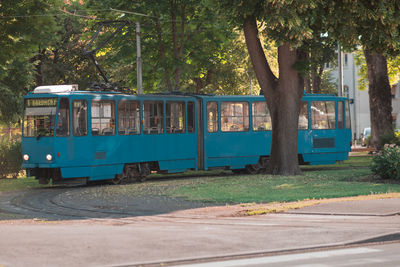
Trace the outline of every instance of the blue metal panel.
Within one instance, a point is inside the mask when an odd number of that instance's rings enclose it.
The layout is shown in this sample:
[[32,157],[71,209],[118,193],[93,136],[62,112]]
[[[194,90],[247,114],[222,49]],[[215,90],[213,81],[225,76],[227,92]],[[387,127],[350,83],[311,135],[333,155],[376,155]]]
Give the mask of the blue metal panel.
[[[234,169],[243,167],[250,164],[256,164],[258,161],[260,156],[266,156],[270,154],[271,131],[253,132],[251,125],[249,131],[241,132],[222,132],[219,126],[218,132],[208,132],[207,127],[207,120],[203,120],[204,136],[204,166],[205,170],[216,167],[228,167]],[[264,97],[256,96],[217,96],[213,97],[203,97],[203,117],[207,118],[206,109],[207,102],[211,101],[218,102],[219,108],[222,101],[234,101],[248,102],[250,108],[251,106],[252,100],[263,101]],[[221,113],[219,110],[218,115],[218,121],[220,121]],[[251,121],[251,111],[250,113],[250,123]]]
[[[55,164],[57,160],[55,157],[54,148],[54,137],[42,137],[38,140],[34,137],[23,137],[22,140],[22,154],[25,155],[25,154],[29,155],[29,160],[23,162],[22,167],[25,168],[29,168],[28,166],[32,164],[37,167],[40,164]],[[45,156],[49,154],[52,155],[53,159],[52,161],[48,161]]]

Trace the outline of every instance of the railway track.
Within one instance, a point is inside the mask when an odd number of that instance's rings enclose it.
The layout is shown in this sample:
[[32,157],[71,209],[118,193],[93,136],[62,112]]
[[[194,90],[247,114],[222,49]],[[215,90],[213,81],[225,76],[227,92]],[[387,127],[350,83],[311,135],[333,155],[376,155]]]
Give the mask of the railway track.
[[[7,194],[0,196],[0,220],[1,218],[1,213],[17,214],[26,218],[35,218],[47,220],[76,220],[94,218],[119,218],[139,216],[153,215],[170,212],[176,210],[189,208],[202,207],[207,205],[200,202],[194,202],[163,196],[145,194],[134,196],[130,195],[108,194],[107,188],[118,190],[116,185],[106,185],[105,181],[100,183],[93,183],[89,186],[67,187],[56,186],[17,192]],[[234,174],[229,171],[222,171],[221,172],[194,174],[173,174],[151,177],[149,181],[154,181],[182,179],[192,179],[233,175],[240,175]],[[323,168],[324,170],[331,169],[349,169],[363,166],[345,166],[338,168]],[[318,170],[319,168],[303,169],[305,172]]]
[[[207,205],[200,202],[187,201],[182,199],[163,196],[143,195],[138,196],[132,195],[107,194],[107,187],[92,186],[86,187],[50,187],[24,191],[15,192],[0,196],[0,221],[2,214],[13,214],[20,218],[50,220],[81,220],[95,218],[119,218],[156,215],[171,212],[176,210],[203,207]],[[116,187],[110,185],[109,187]]]
[[77,219],[100,218],[124,217],[130,215],[130,213],[114,211],[107,209],[97,209],[93,207],[88,207],[84,205],[78,206],[72,203],[68,203],[64,200],[66,196],[71,195],[77,192],[78,188],[45,188],[43,189],[26,191],[22,195],[12,196],[7,200],[3,201],[2,206],[2,210],[8,213],[18,214],[28,218],[33,218],[49,220],[66,220]]

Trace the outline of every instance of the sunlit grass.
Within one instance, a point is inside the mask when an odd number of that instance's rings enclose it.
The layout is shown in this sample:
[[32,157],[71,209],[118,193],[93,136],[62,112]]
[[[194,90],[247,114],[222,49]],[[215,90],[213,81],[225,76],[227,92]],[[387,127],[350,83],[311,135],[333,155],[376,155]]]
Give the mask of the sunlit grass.
[[[181,175],[174,175],[166,179],[159,175],[153,175],[144,183],[138,183],[116,186],[89,186],[79,192],[89,198],[116,198],[132,196],[164,196],[182,198],[189,200],[218,203],[246,203],[285,202],[309,199],[320,199],[396,192],[400,192],[400,181],[382,181],[375,178],[368,167],[372,157],[364,156],[361,157],[352,157],[347,161],[333,165],[317,166],[307,166],[302,168],[304,174],[297,176],[274,176],[262,174],[256,175],[234,175],[229,171],[222,171],[202,172],[202,177],[194,177],[199,173],[193,172],[187,172]],[[33,188],[40,187],[37,180],[30,178],[23,179],[6,179],[0,180],[0,192]]]
[[167,194],[192,200],[232,203],[253,202],[259,203],[264,202],[283,202],[307,199],[331,198],[338,197],[362,195],[392,192],[400,192],[400,184],[378,183],[375,181],[371,181],[371,173],[369,169],[347,169],[345,170],[337,170],[306,172],[302,175],[298,176],[274,176],[264,175],[240,176],[209,178],[206,182],[195,179],[190,185],[183,185],[167,191]]

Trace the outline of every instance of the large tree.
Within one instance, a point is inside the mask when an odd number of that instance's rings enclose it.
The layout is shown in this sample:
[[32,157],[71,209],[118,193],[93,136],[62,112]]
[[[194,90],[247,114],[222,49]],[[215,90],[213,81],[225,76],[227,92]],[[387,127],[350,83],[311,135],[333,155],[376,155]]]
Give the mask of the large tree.
[[[220,10],[224,10],[236,25],[243,28],[248,49],[258,82],[263,92],[271,114],[272,124],[271,156],[269,164],[269,172],[274,174],[291,175],[299,174],[300,170],[298,162],[297,129],[300,104],[304,89],[304,74],[308,71],[307,56],[308,49],[313,42],[320,37],[323,32],[323,14],[319,5],[321,1],[268,1],[236,1],[234,5],[229,1],[219,1]],[[271,71],[270,64],[265,56],[260,39],[259,28],[257,22],[263,23],[264,29],[262,34],[278,44],[278,56],[279,78]]]
[[400,51],[400,12],[400,2],[395,0],[375,1],[359,1],[344,1],[330,4],[333,10],[340,10],[343,20],[335,20],[335,27],[338,31],[335,32],[344,45],[362,45],[366,61],[368,72],[370,113],[371,129],[371,144],[379,148],[379,139],[393,135],[392,116],[391,91],[388,74],[387,63],[387,59],[399,55]]

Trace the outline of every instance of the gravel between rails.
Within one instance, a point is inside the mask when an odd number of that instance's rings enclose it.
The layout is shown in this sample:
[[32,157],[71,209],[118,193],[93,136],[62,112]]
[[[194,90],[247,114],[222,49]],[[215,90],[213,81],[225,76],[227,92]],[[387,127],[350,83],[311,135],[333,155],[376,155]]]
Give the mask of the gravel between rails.
[[134,196],[126,194],[107,194],[107,186],[105,187],[89,187],[67,188],[59,187],[35,189],[31,190],[10,192],[0,196],[0,220],[6,220],[15,218],[28,219],[57,220],[77,220],[93,218],[120,218],[161,214],[167,213],[179,210],[210,206],[210,204],[199,202],[187,201],[180,198],[174,198],[162,196],[144,195],[140,195]]

